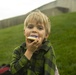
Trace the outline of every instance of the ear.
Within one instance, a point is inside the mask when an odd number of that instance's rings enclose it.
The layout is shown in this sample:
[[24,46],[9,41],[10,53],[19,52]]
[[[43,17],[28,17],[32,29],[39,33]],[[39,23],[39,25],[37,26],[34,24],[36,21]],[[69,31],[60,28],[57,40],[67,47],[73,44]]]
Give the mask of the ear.
[[49,36],[49,34],[46,34],[45,36],[46,40]]
[[25,29],[23,31],[24,33],[24,37],[25,35]]

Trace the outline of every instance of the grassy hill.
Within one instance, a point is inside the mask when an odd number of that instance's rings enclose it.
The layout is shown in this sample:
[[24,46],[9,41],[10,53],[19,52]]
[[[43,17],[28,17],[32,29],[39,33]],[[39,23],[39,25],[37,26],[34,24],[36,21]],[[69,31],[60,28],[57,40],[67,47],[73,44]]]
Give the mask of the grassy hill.
[[[70,13],[57,16],[53,17],[50,16],[50,18],[52,26],[52,32],[50,34],[49,39],[51,42],[54,48],[56,55],[58,68],[59,68],[60,75],[76,75],[76,70],[75,72],[76,68],[76,13],[74,12],[75,13]],[[19,45],[23,42],[25,41],[25,40],[23,32],[23,24],[20,25],[11,27],[5,29],[1,29],[0,32],[0,66],[3,63],[10,63],[11,61],[13,49]]]

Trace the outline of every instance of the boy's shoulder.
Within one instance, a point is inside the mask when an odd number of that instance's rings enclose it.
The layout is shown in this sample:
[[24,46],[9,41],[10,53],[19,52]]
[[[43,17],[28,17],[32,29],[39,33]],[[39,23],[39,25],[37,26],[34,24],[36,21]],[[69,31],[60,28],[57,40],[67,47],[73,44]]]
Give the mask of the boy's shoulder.
[[52,48],[52,46],[50,42],[51,41],[45,41],[41,47],[41,48],[47,52],[48,50]]
[[50,41],[47,41],[43,47],[45,49],[46,53],[45,52],[45,57],[48,57],[52,55],[55,56],[55,53],[52,45]]

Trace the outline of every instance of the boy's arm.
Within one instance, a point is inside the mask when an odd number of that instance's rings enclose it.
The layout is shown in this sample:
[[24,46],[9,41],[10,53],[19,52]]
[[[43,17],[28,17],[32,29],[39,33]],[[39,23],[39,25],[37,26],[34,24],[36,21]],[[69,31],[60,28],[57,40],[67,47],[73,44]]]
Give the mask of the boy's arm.
[[54,51],[50,46],[50,48],[46,54],[45,55],[44,70],[44,75],[55,75],[56,65],[56,60]]
[[10,66],[12,74],[15,74],[16,73],[25,66],[26,68],[28,65],[29,60],[28,60],[23,53],[22,57],[19,51],[20,50],[15,50],[13,54],[13,59],[11,65],[10,63],[11,68]]

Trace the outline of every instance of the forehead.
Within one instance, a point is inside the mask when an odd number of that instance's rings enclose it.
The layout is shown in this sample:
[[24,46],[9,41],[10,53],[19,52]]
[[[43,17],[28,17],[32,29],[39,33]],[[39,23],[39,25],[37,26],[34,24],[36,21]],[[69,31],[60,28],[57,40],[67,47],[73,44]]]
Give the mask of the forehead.
[[39,25],[43,25],[43,22],[38,20],[32,19],[28,21],[28,24],[32,24]]

